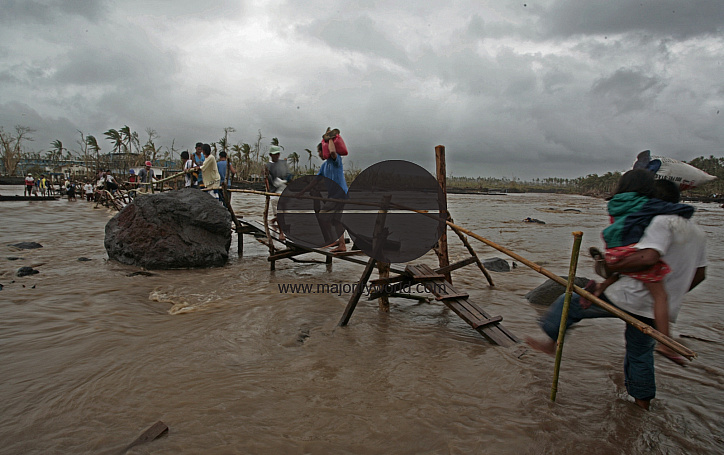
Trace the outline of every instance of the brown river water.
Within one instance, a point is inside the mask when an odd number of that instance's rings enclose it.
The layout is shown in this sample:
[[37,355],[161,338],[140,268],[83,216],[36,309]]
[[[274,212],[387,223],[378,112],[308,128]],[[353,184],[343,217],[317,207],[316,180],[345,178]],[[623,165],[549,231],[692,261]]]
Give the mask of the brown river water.
[[[376,301],[361,300],[347,327],[336,327],[349,295],[280,293],[280,283],[355,283],[363,266],[335,260],[330,272],[324,264],[277,263],[277,271],[269,272],[266,248],[247,235],[243,258],[237,258],[235,237],[228,266],[216,269],[155,271],[153,276],[127,276],[138,269],[108,261],[103,245],[105,224],[115,213],[80,200],[74,201],[0,203],[0,454],[116,454],[159,419],[171,427],[168,435],[128,451],[140,454],[513,454],[724,453],[724,356],[723,259],[724,210],[713,204],[697,204],[695,219],[708,234],[708,279],[688,296],[674,329],[674,337],[700,354],[686,369],[656,356],[658,396],[647,413],[628,401],[623,383],[624,323],[614,319],[583,322],[567,335],[556,403],[549,402],[554,359],[519,347],[507,349],[490,344],[442,304],[391,298],[391,313],[379,313]],[[574,230],[584,231],[582,250],[601,245],[600,231],[607,223],[604,200],[576,196],[513,194],[505,196],[451,195],[449,206],[455,222],[559,274],[567,274]],[[530,304],[523,296],[546,278],[520,264],[509,273],[492,273],[497,287],[490,289],[479,270],[472,266],[453,272],[453,281],[491,314],[504,316],[504,326],[520,337],[542,335],[535,322],[544,309]],[[235,195],[234,210],[248,219],[261,219],[264,199],[254,195]],[[463,258],[465,251],[455,235],[450,237],[451,260]],[[582,253],[578,275],[593,277],[592,260]],[[471,239],[481,258],[506,256]],[[24,241],[41,242],[43,249],[19,250],[8,245]],[[23,265],[34,265],[40,274],[18,278],[14,272]],[[545,225],[521,223],[528,216],[546,221]],[[1,194],[22,193],[22,188],[0,187]],[[431,253],[417,261],[437,264]],[[572,207],[582,213],[562,213]]]

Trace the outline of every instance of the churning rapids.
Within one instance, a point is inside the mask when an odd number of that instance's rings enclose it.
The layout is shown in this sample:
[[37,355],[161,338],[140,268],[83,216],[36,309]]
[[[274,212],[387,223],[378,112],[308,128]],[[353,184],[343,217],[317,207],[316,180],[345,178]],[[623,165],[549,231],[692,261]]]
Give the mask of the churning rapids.
[[[685,369],[656,356],[658,395],[648,414],[628,402],[623,383],[623,322],[616,320],[585,321],[567,335],[556,404],[548,401],[554,362],[542,354],[492,346],[443,305],[391,298],[391,313],[378,313],[376,301],[361,300],[347,328],[336,328],[349,295],[282,293],[279,285],[294,283],[352,283],[358,279],[363,267],[335,260],[330,273],[324,264],[277,263],[277,272],[270,272],[265,247],[247,236],[243,258],[237,258],[234,239],[230,261],[225,267],[205,270],[154,271],[152,276],[128,276],[139,269],[108,261],[103,245],[104,226],[114,213],[81,201],[0,203],[0,362],[0,454],[116,453],[159,419],[171,427],[168,436],[132,449],[130,453],[197,454],[366,454],[711,453],[724,451],[724,308],[721,304],[724,293],[724,209],[701,203],[694,218],[708,235],[708,279],[687,297],[673,335],[700,355]],[[605,201],[586,197],[530,194],[501,196],[450,195],[450,210],[455,222],[559,274],[567,274],[574,229],[584,231],[582,250],[601,245],[600,232],[607,222]],[[507,273],[492,273],[497,287],[491,289],[474,265],[452,273],[455,283],[491,314],[503,316],[505,326],[519,337],[540,334],[536,321],[543,309],[530,304],[523,296],[546,278],[521,265]],[[263,198],[236,194],[233,203],[237,213],[251,219],[261,219]],[[471,239],[481,258],[507,257]],[[451,260],[464,257],[465,250],[454,235],[450,237]],[[582,253],[578,275],[593,277],[592,260]],[[20,251],[8,245],[26,241],[40,242],[44,248]],[[40,274],[16,278],[20,266],[33,266]],[[520,222],[527,217],[542,219],[545,225]],[[437,263],[433,253],[416,262]],[[572,207],[581,213],[562,212]]]

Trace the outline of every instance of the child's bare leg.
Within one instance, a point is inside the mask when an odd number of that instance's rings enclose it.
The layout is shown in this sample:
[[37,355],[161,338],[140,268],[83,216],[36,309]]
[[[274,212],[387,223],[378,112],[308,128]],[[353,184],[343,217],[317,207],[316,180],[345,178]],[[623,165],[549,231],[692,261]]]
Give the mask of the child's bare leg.
[[653,297],[654,303],[654,317],[656,329],[664,335],[669,336],[669,318],[668,297],[663,282],[649,282],[645,285]]
[[[654,303],[654,318],[656,329],[664,335],[669,336],[669,318],[668,297],[664,287],[663,282],[650,282],[645,285],[653,297]],[[667,346],[659,343],[656,348],[657,351],[678,364],[684,365],[685,361],[680,355]]]

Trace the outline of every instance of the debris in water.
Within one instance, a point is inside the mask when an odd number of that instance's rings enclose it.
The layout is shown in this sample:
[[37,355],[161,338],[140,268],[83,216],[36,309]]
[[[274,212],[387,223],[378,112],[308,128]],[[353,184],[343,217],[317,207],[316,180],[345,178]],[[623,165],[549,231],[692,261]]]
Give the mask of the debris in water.
[[160,437],[165,434],[167,434],[169,430],[168,426],[161,421],[159,421],[150,427],[134,441],[124,449],[122,453],[126,453],[130,449],[135,446],[152,441]]
[[40,244],[36,242],[20,242],[20,243],[9,245],[20,249],[34,249],[40,248],[44,247]]
[[126,275],[129,277],[138,276],[156,276],[157,274],[145,271],[137,271]]
[[20,277],[37,274],[39,273],[39,271],[34,269],[31,267],[23,267],[19,268],[16,274],[16,276]]

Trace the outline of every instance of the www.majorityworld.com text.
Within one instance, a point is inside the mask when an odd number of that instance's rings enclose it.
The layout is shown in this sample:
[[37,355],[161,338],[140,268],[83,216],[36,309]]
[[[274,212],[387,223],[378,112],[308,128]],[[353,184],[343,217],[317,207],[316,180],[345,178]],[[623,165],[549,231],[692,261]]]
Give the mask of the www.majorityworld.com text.
[[[359,283],[277,283],[278,289],[280,294],[335,294],[339,296],[357,292]],[[385,293],[389,294],[396,293],[412,294],[413,292],[420,293],[436,291],[435,293],[446,294],[445,284],[428,283],[406,284],[368,284],[363,285],[362,292],[368,296],[374,294]]]

